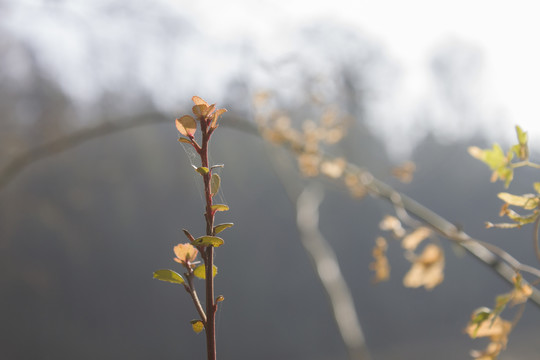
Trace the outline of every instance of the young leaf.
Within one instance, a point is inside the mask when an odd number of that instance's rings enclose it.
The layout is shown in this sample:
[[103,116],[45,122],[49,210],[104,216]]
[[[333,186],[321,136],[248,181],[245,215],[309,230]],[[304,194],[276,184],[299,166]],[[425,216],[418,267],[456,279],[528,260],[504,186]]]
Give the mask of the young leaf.
[[213,212],[222,211],[228,211],[229,209],[230,208],[226,205],[222,204],[211,205],[213,206],[211,208]]
[[228,110],[225,109],[217,109],[213,115],[213,119],[211,123],[211,127],[213,128],[217,128],[217,122],[220,116]]
[[205,175],[209,173],[209,169],[206,167],[197,167],[193,166],[195,169],[199,174],[204,176]]
[[219,191],[220,183],[221,180],[219,175],[217,174],[212,174],[210,186],[211,188],[211,195],[213,196]]
[[[197,278],[202,279],[206,279],[205,266],[203,263],[195,268],[193,273]],[[213,277],[217,276],[218,270],[217,266],[213,265]]]
[[199,251],[192,245],[187,243],[185,244],[179,244],[174,247],[173,250],[176,256],[173,260],[181,264],[187,266],[195,260]]
[[178,140],[178,141],[183,143],[192,144],[190,140],[182,137],[181,136]]
[[198,334],[199,333],[204,330],[204,325],[202,321],[200,320],[191,320],[190,322],[192,326],[193,331]]
[[535,190],[539,195],[540,193],[540,182],[535,182],[534,184],[533,182],[533,186]]
[[194,246],[210,246],[217,247],[221,246],[224,242],[222,238],[214,236],[204,236],[197,238],[193,243]]
[[235,224],[231,223],[222,223],[224,224],[220,224],[214,227],[214,234],[217,234],[228,228],[233,226]]
[[170,283],[184,284],[184,280],[182,276],[174,271],[166,269],[160,269],[162,270],[158,270],[153,273],[153,278],[163,281],[172,282]]
[[183,136],[192,137],[193,137],[194,134],[197,128],[195,119],[191,116],[189,115],[185,115],[180,118],[176,120],[176,126],[178,130]]
[[518,141],[520,145],[527,145],[528,139],[527,132],[523,131],[517,124],[516,126],[516,130]]
[[201,98],[197,96],[193,96],[192,99],[195,105],[204,105],[208,106],[208,103],[204,100]]

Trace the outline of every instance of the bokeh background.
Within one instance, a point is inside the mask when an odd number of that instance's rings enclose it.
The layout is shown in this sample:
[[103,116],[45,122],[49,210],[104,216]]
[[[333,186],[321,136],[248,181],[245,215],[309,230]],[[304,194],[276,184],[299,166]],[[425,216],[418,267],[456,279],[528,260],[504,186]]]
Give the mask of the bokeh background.
[[[484,220],[497,220],[501,185],[489,183],[489,169],[466,154],[468,145],[488,146],[495,140],[506,146],[513,140],[515,123],[529,131],[533,159],[538,159],[540,125],[537,101],[539,46],[535,39],[534,2],[471,2],[382,1],[378,2],[228,1],[20,1],[0,0],[0,170],[31,149],[106,122],[118,124],[142,118],[147,124],[97,137],[23,167],[0,187],[0,359],[204,359],[204,335],[193,334],[189,322],[196,314],[183,288],[152,279],[153,270],[174,267],[172,247],[184,239],[180,229],[204,230],[200,178],[190,167],[192,157],[178,141],[173,119],[190,111],[190,96],[198,95],[229,110],[211,148],[214,163],[223,163],[221,199],[232,209],[218,218],[236,224],[223,235],[227,243],[217,253],[217,292],[226,296],[218,315],[218,354],[221,359],[347,359],[347,353],[332,316],[328,300],[298,236],[295,204],[285,189],[319,182],[326,194],[320,208],[320,229],[333,247],[351,291],[372,359],[465,359],[470,349],[484,347],[484,341],[472,341],[462,332],[473,309],[483,305],[492,306],[495,296],[510,288],[489,269],[443,240],[446,256],[445,282],[432,291],[403,288],[402,278],[410,266],[398,243],[390,242],[391,281],[373,286],[369,265],[380,219],[394,209],[382,199],[369,197],[358,201],[333,182],[301,178],[290,155],[269,146],[259,137],[232,125],[231,118],[254,123],[253,96],[262,91],[273,94],[275,108],[291,116],[295,123],[318,118],[327,105],[350,117],[346,138],[333,150],[461,227],[472,236],[499,245],[524,263],[538,265],[532,248],[530,227],[510,232],[484,229]],[[501,359],[534,360],[540,357],[540,311],[529,304]],[[402,184],[391,176],[392,167],[408,159],[418,168],[411,184]],[[521,168],[511,189],[516,193],[529,192],[539,173]]]

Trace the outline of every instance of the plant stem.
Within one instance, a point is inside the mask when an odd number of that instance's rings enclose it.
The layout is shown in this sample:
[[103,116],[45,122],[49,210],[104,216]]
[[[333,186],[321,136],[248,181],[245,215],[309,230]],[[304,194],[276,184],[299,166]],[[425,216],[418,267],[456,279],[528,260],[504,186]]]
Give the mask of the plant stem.
[[[207,356],[208,360],[216,360],[215,325],[215,317],[216,307],[214,303],[213,259],[213,246],[208,246],[205,251],[206,255],[205,264],[206,300],[206,310],[207,320],[205,324],[205,328],[207,344]],[[211,134],[205,121],[201,121],[202,143],[200,155],[201,157],[201,165],[209,169],[208,173],[203,176],[206,205],[205,220],[206,218],[206,234],[213,237],[213,232],[214,214],[212,210],[212,205],[211,182],[212,171],[209,165],[208,156],[208,145]]]

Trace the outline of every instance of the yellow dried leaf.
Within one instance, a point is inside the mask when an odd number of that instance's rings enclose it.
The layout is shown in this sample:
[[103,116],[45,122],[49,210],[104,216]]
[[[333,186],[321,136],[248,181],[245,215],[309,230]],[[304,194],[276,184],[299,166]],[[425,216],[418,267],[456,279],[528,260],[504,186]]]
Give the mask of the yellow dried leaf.
[[503,192],[498,194],[498,197],[506,203],[510,205],[521,207],[527,210],[532,210],[537,208],[540,202],[540,198],[531,194],[527,194],[520,196],[515,195]]
[[484,351],[479,351],[475,350],[471,351],[471,356],[478,360],[495,360],[502,350],[506,347],[508,340],[508,336],[512,329],[512,323],[492,314],[479,324],[470,322],[464,331],[472,338],[481,337],[489,337],[491,342],[488,345]]
[[345,170],[347,162],[342,158],[338,158],[331,161],[323,161],[320,166],[320,172],[325,175],[331,178],[336,179],[341,177]]
[[402,241],[402,247],[408,250],[414,251],[421,242],[425,239],[431,234],[431,230],[427,227],[421,226],[416,229],[411,233],[405,236]]
[[299,168],[303,175],[309,177],[313,177],[319,175],[319,170],[320,156],[315,154],[304,153],[299,155],[297,159]]
[[405,287],[415,288],[423,286],[428,290],[432,289],[443,281],[444,277],[444,254],[442,250],[439,246],[432,244],[428,244],[425,248],[422,254],[415,259],[410,269],[403,279],[403,283]]
[[411,182],[413,178],[414,172],[416,170],[416,166],[414,162],[408,161],[392,169],[392,175],[398,179],[400,181],[404,183],[409,183]]
[[513,306],[519,304],[525,303],[530,296],[532,295],[533,291],[532,287],[528,284],[524,284],[521,274],[517,274],[514,278],[513,276],[514,288],[510,294],[511,298],[511,305]]
[[373,281],[375,283],[389,280],[390,275],[390,268],[388,260],[386,256],[387,246],[386,240],[382,237],[378,237],[376,240],[376,244],[372,252],[373,257],[375,261],[370,264],[369,267],[372,270],[376,272]]
[[403,237],[404,236],[406,232],[404,228],[402,226],[400,221],[396,217],[389,215],[388,215],[383,218],[379,225],[379,228],[384,231],[392,231],[394,235],[395,236],[399,238]]
[[473,157],[479,160],[482,160],[482,162],[485,158],[485,151],[478,147],[474,146],[470,146],[468,149],[468,153]]

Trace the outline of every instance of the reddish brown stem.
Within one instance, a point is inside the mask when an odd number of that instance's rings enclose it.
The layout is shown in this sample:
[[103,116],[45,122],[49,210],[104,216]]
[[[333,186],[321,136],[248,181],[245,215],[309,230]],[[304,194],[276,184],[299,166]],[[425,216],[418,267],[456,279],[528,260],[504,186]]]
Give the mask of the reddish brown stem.
[[[205,328],[207,344],[207,356],[208,360],[216,360],[215,322],[216,307],[214,303],[213,259],[213,246],[208,246],[205,251],[205,257],[206,305],[206,310],[207,320],[205,324]],[[209,131],[207,121],[201,121],[202,143],[200,154],[201,158],[201,165],[210,171],[203,176],[206,205],[205,217],[206,221],[206,233],[209,237],[214,235],[213,231],[214,215],[212,208],[211,179],[212,171],[208,159],[208,145],[212,131]]]

